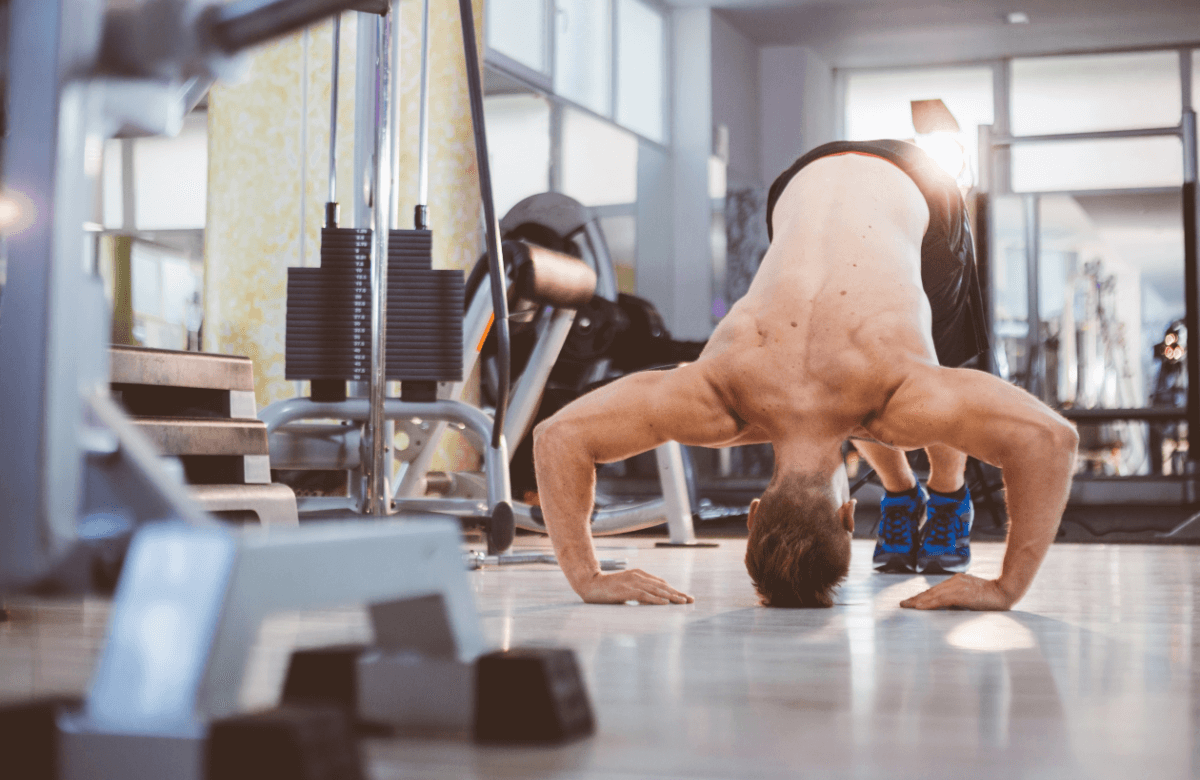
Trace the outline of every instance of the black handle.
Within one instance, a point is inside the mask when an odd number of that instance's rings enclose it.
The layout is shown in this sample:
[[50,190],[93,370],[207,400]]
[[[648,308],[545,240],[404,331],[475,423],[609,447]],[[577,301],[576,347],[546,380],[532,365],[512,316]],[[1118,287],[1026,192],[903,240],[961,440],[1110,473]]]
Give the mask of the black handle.
[[240,0],[215,10],[210,29],[211,40],[222,50],[231,54],[254,45],[276,38],[331,16],[350,10],[357,10],[381,14],[387,13],[389,6],[388,0]]

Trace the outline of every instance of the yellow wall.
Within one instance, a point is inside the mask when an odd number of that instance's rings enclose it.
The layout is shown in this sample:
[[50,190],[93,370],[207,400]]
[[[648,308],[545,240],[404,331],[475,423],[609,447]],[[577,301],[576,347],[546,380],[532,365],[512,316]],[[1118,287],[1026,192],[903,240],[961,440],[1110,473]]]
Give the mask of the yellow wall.
[[[216,86],[210,95],[208,213],[205,254],[206,270],[205,350],[250,356],[254,362],[258,406],[294,396],[294,384],[284,379],[285,300],[287,267],[319,264],[319,236],[328,184],[331,24],[327,22],[251,53],[249,73],[238,83]],[[481,249],[479,192],[457,3],[441,0],[431,3],[430,140],[430,203],[435,267],[470,269]],[[421,2],[405,0],[401,5],[402,64],[397,77],[401,86],[401,167],[399,208],[401,227],[409,227],[417,193],[417,140]],[[339,200],[348,216],[352,185],[356,23],[375,19],[349,12],[342,20],[339,95],[338,180]],[[470,468],[478,461],[459,439],[448,439],[434,467]],[[477,37],[482,42],[483,0],[474,0]]]

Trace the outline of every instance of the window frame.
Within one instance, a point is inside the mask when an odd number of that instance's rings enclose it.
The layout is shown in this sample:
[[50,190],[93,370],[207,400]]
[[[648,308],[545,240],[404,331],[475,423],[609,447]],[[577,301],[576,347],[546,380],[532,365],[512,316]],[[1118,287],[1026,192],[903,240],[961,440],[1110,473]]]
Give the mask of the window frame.
[[660,0],[636,0],[661,16],[663,21],[663,94],[660,101],[660,109],[662,117],[663,139],[655,139],[619,122],[616,118],[620,87],[618,79],[619,19],[618,0],[610,2],[610,70],[611,88],[606,113],[600,113],[557,93],[554,88],[557,49],[556,0],[546,0],[545,16],[547,72],[541,73],[490,47],[485,15],[485,65],[548,99],[552,106],[551,133],[552,159],[551,176],[552,190],[555,184],[556,153],[561,145],[561,107],[566,106],[610,123],[644,141],[667,151],[671,146],[672,128],[673,83],[671,17],[670,9]]

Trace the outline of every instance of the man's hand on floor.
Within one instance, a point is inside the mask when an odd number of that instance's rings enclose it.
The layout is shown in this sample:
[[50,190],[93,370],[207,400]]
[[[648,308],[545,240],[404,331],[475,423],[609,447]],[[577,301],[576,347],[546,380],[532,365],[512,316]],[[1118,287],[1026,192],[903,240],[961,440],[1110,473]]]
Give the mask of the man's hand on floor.
[[984,611],[1004,611],[1010,609],[1016,600],[1000,588],[997,581],[983,579],[967,574],[960,573],[915,596],[900,602],[900,607],[923,610],[957,608]]
[[634,569],[611,574],[598,573],[576,590],[584,601],[590,603],[610,604],[634,601],[644,604],[685,604],[694,602],[694,598],[673,588],[664,580],[638,569]]

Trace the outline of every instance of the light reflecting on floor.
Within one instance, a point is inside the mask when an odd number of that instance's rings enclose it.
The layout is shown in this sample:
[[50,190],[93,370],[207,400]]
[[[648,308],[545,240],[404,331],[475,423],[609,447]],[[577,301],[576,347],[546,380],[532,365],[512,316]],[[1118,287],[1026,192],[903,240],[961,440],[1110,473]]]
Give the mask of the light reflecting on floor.
[[[758,606],[742,562],[745,541],[723,541],[717,549],[653,549],[651,540],[600,540],[604,556],[621,556],[696,596],[695,605],[666,607],[592,606],[580,603],[558,570],[548,566],[508,567],[471,573],[487,640],[494,646],[559,645],[577,650],[600,726],[596,737],[560,748],[482,748],[462,739],[374,738],[367,743],[374,778],[764,778],[803,777],[904,778],[1192,778],[1200,775],[1200,676],[1195,669],[1200,547],[1055,545],[1034,587],[1014,612],[1002,613],[900,611],[898,602],[941,579],[916,575],[879,575],[870,571],[870,542],[855,542],[853,568],[833,610],[770,610]],[[9,699],[39,692],[81,689],[102,634],[103,606],[19,605],[15,621],[0,625],[0,696]],[[290,646],[365,639],[362,611],[332,611],[316,615],[283,615],[263,629],[247,686],[256,702],[270,697]],[[999,571],[1000,545],[978,544],[973,572],[987,577]],[[523,547],[540,543],[522,536]]]

